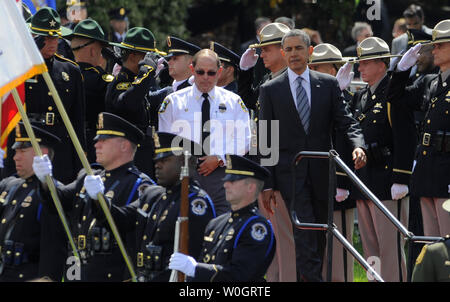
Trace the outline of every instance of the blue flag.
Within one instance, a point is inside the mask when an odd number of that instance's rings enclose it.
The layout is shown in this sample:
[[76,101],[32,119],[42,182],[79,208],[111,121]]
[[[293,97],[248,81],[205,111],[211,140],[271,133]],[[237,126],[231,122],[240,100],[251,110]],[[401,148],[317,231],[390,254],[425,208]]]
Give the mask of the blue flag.
[[47,6],[52,8],[56,10],[56,0],[22,0],[23,3],[27,5],[33,15],[37,12],[36,11],[43,7]]

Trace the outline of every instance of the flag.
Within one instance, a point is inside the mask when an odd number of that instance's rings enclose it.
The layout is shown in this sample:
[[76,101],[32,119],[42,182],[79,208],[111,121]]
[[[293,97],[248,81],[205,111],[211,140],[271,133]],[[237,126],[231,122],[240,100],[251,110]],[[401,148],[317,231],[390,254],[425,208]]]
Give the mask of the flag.
[[41,8],[47,6],[52,8],[56,10],[56,1],[54,0],[23,0],[22,2],[27,5],[33,15]]
[[[10,133],[15,127],[19,121],[20,121],[21,117],[18,111],[13,97],[11,93],[8,93],[2,97],[2,102],[1,131],[0,146],[6,153],[7,142],[7,138]],[[22,104],[24,104],[25,96],[25,90],[23,82],[16,88],[20,97]]]
[[1,139],[0,143],[2,147],[6,144],[6,140],[9,133],[15,126],[20,119],[15,106],[9,104],[15,104],[11,96],[6,96],[11,90],[21,85],[23,87],[17,90],[22,90],[21,100],[24,101],[23,83],[28,79],[36,75],[47,71],[46,65],[35,43],[21,14],[16,5],[16,0],[2,0],[2,4],[0,7],[0,97],[2,100],[2,118]]

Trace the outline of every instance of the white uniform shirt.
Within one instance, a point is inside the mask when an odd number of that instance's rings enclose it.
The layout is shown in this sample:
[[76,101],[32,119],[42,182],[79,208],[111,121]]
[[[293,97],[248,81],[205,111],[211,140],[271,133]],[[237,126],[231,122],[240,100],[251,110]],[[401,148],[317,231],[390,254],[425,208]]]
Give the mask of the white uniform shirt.
[[[211,126],[210,145],[211,155],[220,155],[225,163],[224,154],[230,154],[243,155],[249,150],[250,134],[250,122],[248,110],[242,100],[237,94],[216,86],[208,93],[210,104],[210,118]],[[197,143],[201,142],[202,105],[203,99],[202,94],[195,85],[170,94],[166,97],[161,105],[159,112],[159,131],[173,133],[191,140]]]

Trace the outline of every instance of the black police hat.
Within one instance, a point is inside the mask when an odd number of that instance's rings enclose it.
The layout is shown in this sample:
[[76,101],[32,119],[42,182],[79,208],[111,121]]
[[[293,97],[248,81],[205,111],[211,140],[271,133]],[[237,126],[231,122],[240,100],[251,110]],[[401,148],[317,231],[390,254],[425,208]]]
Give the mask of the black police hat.
[[173,56],[180,55],[187,55],[185,54],[192,55],[192,57],[196,53],[201,50],[201,48],[193,44],[176,37],[170,36],[168,36],[166,40],[168,48],[169,48],[168,53],[168,55],[164,57],[167,60]]
[[[31,125],[36,139],[39,145],[44,145],[48,147],[53,148],[59,143],[61,142],[60,138],[55,135],[40,128],[34,125]],[[15,132],[15,142],[12,146],[12,150],[32,147],[31,140],[28,136],[24,124],[20,122],[16,125]]]
[[116,115],[107,112],[103,112],[98,115],[98,119],[96,137],[94,137],[94,142],[100,139],[104,139],[116,137],[122,137],[128,140],[137,145],[144,139],[144,133],[138,128],[126,120]]
[[217,53],[218,56],[221,61],[236,66],[234,67],[239,67],[240,60],[240,56],[235,53],[229,49],[220,44],[216,42],[211,42],[210,47],[210,49]]
[[110,10],[109,12],[109,16],[111,20],[127,20],[127,16],[130,12],[131,11],[122,7],[121,7],[119,8]]
[[226,174],[222,181],[235,181],[246,178],[250,177],[265,181],[270,175],[269,170],[261,166],[257,163],[244,157],[236,155],[226,154],[226,168],[225,172]]
[[158,160],[166,157],[175,155],[176,156],[182,155],[184,151],[188,151],[190,155],[194,156],[198,154],[202,154],[202,150],[200,145],[190,140],[174,134],[165,132],[153,132],[153,138],[155,150],[155,155],[154,160]]

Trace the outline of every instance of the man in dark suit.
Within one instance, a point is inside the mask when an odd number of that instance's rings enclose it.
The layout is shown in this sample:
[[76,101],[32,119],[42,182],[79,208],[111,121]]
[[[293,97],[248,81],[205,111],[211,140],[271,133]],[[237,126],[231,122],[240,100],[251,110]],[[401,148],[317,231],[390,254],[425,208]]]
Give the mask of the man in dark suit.
[[[291,164],[295,154],[301,151],[327,151],[331,149],[331,133],[334,128],[344,131],[353,150],[352,157],[355,163],[355,170],[365,165],[366,157],[363,150],[364,142],[361,130],[346,108],[337,80],[331,76],[311,71],[307,66],[308,58],[313,49],[310,45],[309,37],[305,32],[296,29],[290,31],[282,38],[282,53],[289,67],[287,72],[261,86],[259,99],[261,107],[258,119],[268,121],[267,134],[272,132],[270,121],[278,121],[279,145],[279,160],[275,163],[268,162],[266,158],[261,157],[261,164],[268,165],[272,173],[271,181],[266,185],[263,194],[263,203],[267,210],[274,213],[272,208],[273,202],[286,203],[286,208],[291,208],[291,202],[301,222],[310,222],[325,223],[327,218],[328,166],[327,161],[313,160],[303,160],[296,169],[295,202],[291,201],[292,193],[292,179]],[[308,231],[301,231],[294,228],[297,264],[297,279],[307,281],[321,281],[321,267],[325,242],[325,234]],[[281,192],[282,202],[279,195],[275,200],[275,191]],[[271,146],[270,136],[267,140],[272,149],[277,146]],[[280,206],[277,210],[284,208]]]

